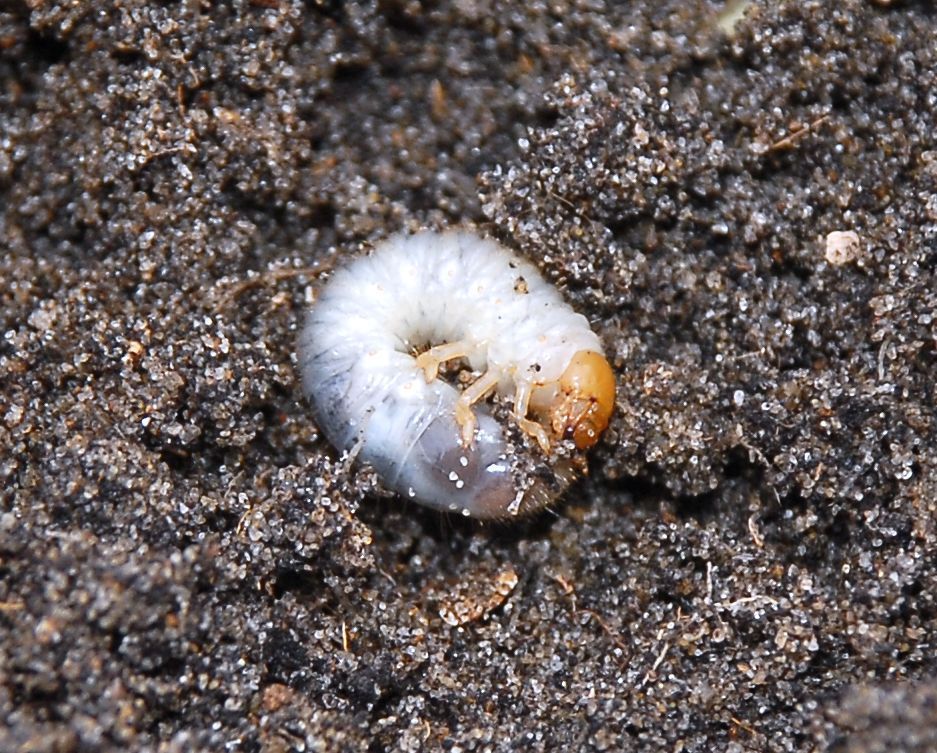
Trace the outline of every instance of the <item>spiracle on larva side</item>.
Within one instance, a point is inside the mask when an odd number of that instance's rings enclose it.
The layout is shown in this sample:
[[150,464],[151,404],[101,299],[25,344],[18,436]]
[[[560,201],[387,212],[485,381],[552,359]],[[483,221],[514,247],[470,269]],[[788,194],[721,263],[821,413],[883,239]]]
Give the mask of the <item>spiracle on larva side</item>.
[[[592,447],[606,427],[614,406],[615,380],[600,343],[585,317],[573,310],[532,264],[517,257],[495,241],[461,231],[394,236],[380,244],[371,255],[358,258],[332,276],[309,311],[299,340],[298,357],[304,389],[310,400],[318,427],[337,449],[352,452],[375,468],[389,488],[424,505],[479,518],[502,518],[533,512],[548,504],[573,474],[568,459],[555,468],[560,479],[552,487],[522,471],[517,446],[483,401],[493,391],[513,401],[512,418],[519,430],[535,439],[547,456],[560,440],[570,439],[580,451]],[[463,358],[478,376],[462,392],[438,376],[440,364]]]

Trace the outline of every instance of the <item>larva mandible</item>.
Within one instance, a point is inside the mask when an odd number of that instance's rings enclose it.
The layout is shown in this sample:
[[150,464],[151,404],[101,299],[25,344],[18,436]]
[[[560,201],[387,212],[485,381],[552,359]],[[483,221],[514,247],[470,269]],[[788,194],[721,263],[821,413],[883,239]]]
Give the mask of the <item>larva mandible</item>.
[[[425,505],[479,518],[502,518],[533,511],[549,502],[549,494],[535,493],[520,480],[501,426],[489,413],[482,399],[494,391],[513,400],[513,417],[520,429],[535,438],[546,453],[558,439],[571,438],[579,449],[591,448],[607,425],[614,406],[615,381],[600,342],[583,315],[575,313],[532,264],[517,257],[496,242],[465,232],[422,232],[412,235],[397,235],[380,244],[371,255],[359,258],[333,275],[308,313],[299,341],[298,360],[317,424],[329,441],[340,450],[353,452],[376,469],[390,489]],[[481,375],[461,392],[436,375],[441,363],[462,358]]]

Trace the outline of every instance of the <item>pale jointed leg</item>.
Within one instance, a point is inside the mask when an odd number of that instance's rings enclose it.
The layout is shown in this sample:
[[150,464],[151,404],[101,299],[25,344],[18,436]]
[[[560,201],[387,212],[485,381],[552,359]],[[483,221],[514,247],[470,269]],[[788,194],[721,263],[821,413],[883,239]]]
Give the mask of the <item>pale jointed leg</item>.
[[549,436],[546,430],[539,422],[527,418],[532,390],[532,383],[525,381],[516,381],[513,414],[520,429],[529,435],[534,436],[544,453],[550,453],[551,444]]
[[468,349],[465,343],[460,341],[448,342],[430,348],[416,357],[417,366],[422,369],[427,383],[431,382],[437,377],[440,365],[447,361],[465,357],[468,353]]
[[461,429],[462,441],[463,446],[467,447],[471,446],[474,436],[474,432],[477,422],[471,406],[475,403],[483,399],[496,388],[499,380],[498,375],[492,371],[488,371],[480,377],[462,392],[456,403],[455,410],[455,419]]

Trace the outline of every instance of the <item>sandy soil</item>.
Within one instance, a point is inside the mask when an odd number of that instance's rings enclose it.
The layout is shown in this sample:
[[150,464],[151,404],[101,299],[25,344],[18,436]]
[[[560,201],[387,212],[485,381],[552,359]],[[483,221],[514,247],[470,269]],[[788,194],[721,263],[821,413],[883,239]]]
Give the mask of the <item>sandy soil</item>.
[[[937,459],[934,380],[937,338],[937,17],[928,1],[759,2],[733,27],[705,2],[418,0],[148,3],[13,2],[0,6],[0,743],[2,751],[360,751],[365,750],[886,751],[937,750]],[[602,333],[618,378],[620,407],[583,480],[548,514],[508,527],[448,519],[385,494],[373,473],[339,459],[311,425],[295,372],[295,334],[320,273],[395,230],[475,226],[535,261]],[[857,244],[828,245],[835,231],[856,233]]]

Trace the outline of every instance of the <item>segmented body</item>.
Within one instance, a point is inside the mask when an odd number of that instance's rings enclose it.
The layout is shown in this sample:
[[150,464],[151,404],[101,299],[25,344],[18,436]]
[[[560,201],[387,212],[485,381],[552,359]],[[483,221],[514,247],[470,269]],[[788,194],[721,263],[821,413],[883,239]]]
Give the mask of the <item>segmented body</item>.
[[[426,233],[389,238],[369,256],[359,258],[333,275],[309,312],[299,341],[299,363],[318,426],[336,448],[355,452],[379,472],[390,489],[429,506],[483,518],[502,517],[529,509],[501,427],[480,399],[491,390],[515,399],[516,419],[545,446],[563,430],[561,419],[549,419],[549,410],[560,398],[558,388],[576,353],[601,360],[614,397],[614,386],[599,340],[583,316],[573,311],[530,263],[516,257],[498,243],[464,232]],[[460,357],[482,376],[463,392],[435,375],[439,362]],[[528,410],[545,412],[547,428],[525,417]],[[600,433],[608,419],[594,422]],[[606,395],[603,409],[612,412]],[[414,356],[432,345],[430,352]]]

